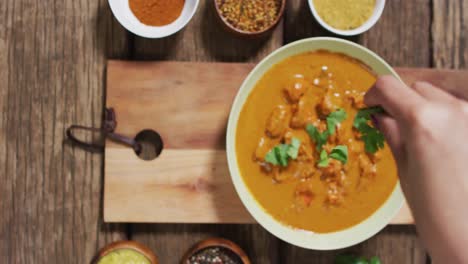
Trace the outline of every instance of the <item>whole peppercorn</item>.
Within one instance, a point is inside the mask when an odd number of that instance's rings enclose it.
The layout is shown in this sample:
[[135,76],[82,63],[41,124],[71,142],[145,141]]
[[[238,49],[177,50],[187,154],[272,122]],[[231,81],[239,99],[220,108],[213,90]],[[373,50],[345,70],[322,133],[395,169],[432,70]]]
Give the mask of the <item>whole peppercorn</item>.
[[193,255],[187,260],[186,264],[243,264],[242,260],[235,254],[227,248],[219,247],[210,247],[197,252]]
[[261,31],[269,27],[275,23],[281,7],[281,3],[280,0],[242,0],[244,1],[236,0],[216,0],[216,4],[221,12],[221,15],[225,21],[234,27],[242,31],[255,32]]

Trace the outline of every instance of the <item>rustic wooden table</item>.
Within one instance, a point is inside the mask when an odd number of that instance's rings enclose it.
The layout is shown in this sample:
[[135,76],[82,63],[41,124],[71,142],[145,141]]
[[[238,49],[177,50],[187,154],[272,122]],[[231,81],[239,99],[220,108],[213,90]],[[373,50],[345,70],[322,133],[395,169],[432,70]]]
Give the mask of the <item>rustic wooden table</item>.
[[[107,59],[206,61],[258,61],[270,52],[286,43],[302,38],[329,35],[312,19],[306,0],[289,0],[284,19],[269,39],[256,41],[238,40],[225,33],[215,20],[210,0],[202,0],[197,14],[186,29],[174,36],[161,40],[148,40],[137,37],[124,30],[112,16],[106,0],[40,0],[1,0],[0,8],[0,137],[0,263],[88,263],[99,248],[112,241],[122,239],[132,239],[143,242],[156,252],[163,263],[177,263],[184,251],[196,241],[211,236],[222,236],[239,243],[255,263],[329,263],[338,252],[321,252],[304,250],[287,244],[273,237],[258,225],[180,225],[148,224],[103,224],[102,219],[103,155],[88,153],[72,147],[64,141],[65,128],[72,123],[101,126],[105,93],[104,75]],[[468,65],[468,0],[392,0],[387,2],[383,16],[377,25],[366,34],[350,39],[371,48],[394,66],[462,68]],[[390,226],[371,239],[348,250],[368,256],[377,255],[386,263],[427,263],[429,259],[419,243],[413,226]]]

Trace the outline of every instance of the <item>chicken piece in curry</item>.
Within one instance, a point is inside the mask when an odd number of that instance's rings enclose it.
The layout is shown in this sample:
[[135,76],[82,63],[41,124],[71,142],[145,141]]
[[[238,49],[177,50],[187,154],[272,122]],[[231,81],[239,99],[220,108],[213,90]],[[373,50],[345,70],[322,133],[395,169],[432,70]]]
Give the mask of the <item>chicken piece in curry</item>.
[[239,118],[236,134],[236,155],[243,180],[260,205],[270,214],[284,224],[297,228],[318,233],[339,231],[360,223],[375,212],[388,198],[397,184],[397,174],[395,162],[388,147],[383,142],[383,137],[366,118],[370,117],[360,110],[366,107],[363,100],[365,92],[375,83],[376,77],[370,69],[360,62],[341,54],[324,51],[318,51],[296,55],[289,58],[272,67],[258,82],[245,103]]

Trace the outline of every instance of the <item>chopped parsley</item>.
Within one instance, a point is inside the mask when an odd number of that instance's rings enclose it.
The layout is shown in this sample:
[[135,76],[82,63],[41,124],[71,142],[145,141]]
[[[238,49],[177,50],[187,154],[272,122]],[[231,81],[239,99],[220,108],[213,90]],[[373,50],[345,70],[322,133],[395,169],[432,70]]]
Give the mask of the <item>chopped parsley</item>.
[[300,140],[296,138],[292,138],[291,143],[287,151],[287,153],[291,159],[295,159],[297,158],[299,149],[301,142]]
[[343,163],[344,164],[346,164],[348,159],[348,149],[346,145],[338,145],[332,149],[329,155],[327,154],[326,150],[323,149],[320,153],[320,158],[317,164],[317,166],[323,168],[328,166],[330,162],[330,158],[337,160]]
[[345,109],[340,109],[336,111],[331,113],[330,114],[326,119],[327,125],[327,130],[329,134],[329,135],[333,135],[336,131],[336,126],[346,119],[347,117],[347,113],[343,110]]
[[375,153],[380,149],[384,147],[384,143],[385,139],[383,134],[377,129],[369,124],[370,118],[372,114],[384,113],[384,110],[380,107],[372,107],[368,108],[362,109],[357,113],[353,123],[353,127],[357,129],[361,134],[361,139],[365,145],[365,151],[369,153]]
[[378,107],[370,107],[361,109],[358,111],[354,120],[353,126],[356,128],[358,128],[360,124],[365,123],[366,123],[370,120],[370,116],[373,114],[378,114],[386,112],[383,109],[383,108],[376,106]]
[[351,255],[338,255],[335,259],[334,264],[381,264],[381,262],[379,258],[375,256],[369,259],[367,259],[363,257],[359,257]]
[[329,164],[329,158],[327,153],[326,150],[323,149],[320,154],[320,159],[318,163],[317,162],[318,167],[322,167],[320,168],[327,167]]
[[295,159],[297,158],[299,149],[301,142],[300,140],[296,138],[292,138],[291,143],[289,144],[279,144],[274,147],[267,153],[265,157],[265,161],[274,165],[280,165],[284,167],[288,166],[289,159]]
[[348,149],[346,145],[339,145],[335,147],[334,147],[330,153],[329,157],[342,162],[344,164],[346,164],[348,160]]
[[327,130],[323,132],[320,132],[317,127],[311,124],[306,125],[306,130],[312,140],[316,143],[316,147],[317,151],[320,151],[325,143],[327,142],[329,136],[334,134],[336,131],[336,126],[340,123],[345,120],[347,116],[346,112],[342,109],[340,109],[336,111],[331,113],[326,119],[327,125]]
[[348,151],[347,146],[343,145],[337,146],[333,148],[329,155],[326,150],[322,149],[324,144],[326,144],[328,137],[336,132],[336,126],[347,118],[347,113],[342,109],[340,109],[331,113],[326,119],[327,124],[327,128],[324,132],[320,132],[317,127],[311,124],[306,125],[306,130],[312,140],[316,143],[316,147],[317,151],[320,151],[319,160],[317,166],[322,168],[329,166],[329,159],[332,158],[342,162],[343,164],[347,164],[348,155]]
[[323,145],[327,142],[329,134],[328,135],[328,131],[320,132],[314,125],[310,124],[309,123],[306,127],[306,131],[312,140],[316,143],[316,147],[317,151],[320,151],[321,150]]

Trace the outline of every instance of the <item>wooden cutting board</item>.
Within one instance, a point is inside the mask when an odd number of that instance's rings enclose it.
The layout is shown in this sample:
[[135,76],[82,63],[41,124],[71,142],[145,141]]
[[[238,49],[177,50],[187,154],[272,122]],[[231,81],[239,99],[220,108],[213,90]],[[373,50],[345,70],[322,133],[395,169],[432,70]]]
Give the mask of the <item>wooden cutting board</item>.
[[[232,101],[243,80],[254,66],[253,64],[229,63],[141,62],[109,61],[107,71],[107,86],[106,105],[115,109],[118,124],[116,132],[132,137],[144,129],[152,129],[159,132],[164,142],[164,150],[157,159],[150,161],[143,160],[136,156],[132,149],[109,141],[106,142],[105,159],[104,222],[196,223],[254,223],[253,219],[246,210],[239,199],[231,182],[227,165],[225,149],[225,130]],[[440,86],[457,87],[468,84],[468,72],[424,69],[408,69],[400,68],[396,70],[409,85],[417,80],[426,80]],[[405,205],[392,222],[394,224],[408,224],[413,222],[409,208]]]

